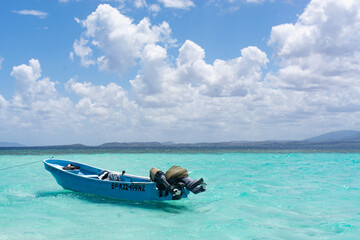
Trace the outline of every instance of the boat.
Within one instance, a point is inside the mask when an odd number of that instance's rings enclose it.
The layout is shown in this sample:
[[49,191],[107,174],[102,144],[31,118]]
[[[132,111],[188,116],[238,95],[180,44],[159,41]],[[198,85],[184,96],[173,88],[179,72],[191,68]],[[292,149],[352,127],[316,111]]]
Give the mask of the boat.
[[111,171],[91,166],[83,163],[66,160],[56,159],[43,159],[44,166],[53,176],[58,184],[64,188],[74,191],[99,195],[110,198],[127,200],[142,201],[178,200],[183,198],[187,198],[190,192],[197,194],[206,190],[206,184],[203,179],[193,180],[188,175],[187,170],[178,166],[174,166],[165,173],[156,168],[150,169],[150,177],[139,176],[128,174],[124,170],[121,172]]

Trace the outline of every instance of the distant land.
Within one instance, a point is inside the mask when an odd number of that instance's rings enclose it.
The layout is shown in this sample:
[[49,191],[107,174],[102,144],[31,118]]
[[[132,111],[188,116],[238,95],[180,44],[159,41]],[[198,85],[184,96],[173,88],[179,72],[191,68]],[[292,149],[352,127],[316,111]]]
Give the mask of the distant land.
[[162,143],[158,142],[114,142],[106,143],[96,146],[88,146],[81,144],[47,146],[26,146],[16,143],[0,142],[0,148],[29,149],[60,149],[85,150],[94,150],[94,152],[101,152],[108,151],[112,149],[135,149],[198,149],[227,149],[250,150],[328,150],[351,150],[360,151],[360,132],[352,130],[344,130],[340,131],[331,132],[315,137],[297,141],[279,141],[275,140],[263,141],[235,141],[211,143],[206,142],[198,143],[180,143],[166,142]]
[[328,133],[315,137],[303,140],[303,141],[312,142],[325,142],[323,143],[332,142],[360,142],[360,133],[359,131],[349,130],[345,130],[341,131],[337,131]]
[[24,145],[18,143],[6,142],[0,142],[0,147],[24,147]]

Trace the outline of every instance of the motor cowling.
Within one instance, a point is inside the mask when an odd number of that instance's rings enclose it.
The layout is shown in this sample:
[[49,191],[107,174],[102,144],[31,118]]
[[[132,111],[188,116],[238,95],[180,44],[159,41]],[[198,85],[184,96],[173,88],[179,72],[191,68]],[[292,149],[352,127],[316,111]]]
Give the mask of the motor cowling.
[[195,194],[206,191],[206,184],[203,179],[203,178],[193,180],[195,179],[190,178],[186,169],[179,166],[173,166],[165,173],[167,181],[171,184],[174,183],[183,183],[184,185],[187,189]]
[[152,181],[157,183],[157,186],[161,195],[164,190],[172,194],[173,199],[180,199],[183,191],[184,187],[195,194],[206,191],[206,184],[202,178],[195,180],[189,177],[186,169],[178,166],[173,166],[165,174],[157,168],[152,168],[150,171],[150,177]]
[[156,168],[152,168],[150,171],[150,179],[157,184],[157,186],[159,190],[160,198],[163,194],[163,190],[164,191],[166,196],[168,192],[169,193],[171,194],[173,199],[176,200],[181,199],[181,197],[183,190],[183,184],[169,184],[169,183],[166,179],[166,177],[164,173],[158,169]]

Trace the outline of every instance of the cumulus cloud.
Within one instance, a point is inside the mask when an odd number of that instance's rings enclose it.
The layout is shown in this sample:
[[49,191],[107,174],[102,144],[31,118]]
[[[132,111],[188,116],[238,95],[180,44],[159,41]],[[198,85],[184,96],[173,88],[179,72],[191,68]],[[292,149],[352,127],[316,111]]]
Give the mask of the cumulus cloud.
[[[268,120],[268,116],[274,116],[275,110],[286,112],[288,106],[279,107],[273,103],[277,102],[284,103],[286,99],[275,90],[266,88],[261,80],[262,69],[268,61],[266,54],[255,47],[244,48],[241,52],[241,56],[235,59],[225,60],[217,60],[212,64],[205,63],[205,50],[188,39],[179,49],[179,54],[176,60],[176,65],[171,64],[164,48],[157,46],[147,46],[141,62],[142,71],[131,83],[136,97],[136,101],[145,113],[146,119],[153,129],[161,128],[160,132],[180,138],[184,141],[201,141],[205,135],[207,140],[215,141],[221,139],[234,139],[241,134],[244,138],[253,139],[260,136],[254,132],[255,127],[250,127]],[[258,115],[261,110],[262,114]]]
[[25,9],[23,10],[15,11],[15,10],[12,12],[22,15],[29,15],[38,17],[42,19],[46,18],[48,14],[48,13],[37,10],[29,10]]
[[179,47],[177,56],[172,56],[166,45],[170,42],[170,26],[166,23],[154,27],[147,18],[137,23],[108,5],[101,5],[84,20],[78,20],[85,30],[80,39],[75,41],[73,54],[80,57],[82,65],[98,64],[100,70],[119,71],[139,67],[136,75],[130,82],[132,90],[128,91],[117,83],[98,85],[89,82],[70,79],[65,85],[65,90],[76,98],[72,100],[60,95],[56,89],[56,84],[46,77],[42,77],[40,62],[33,58],[26,64],[15,66],[11,74],[16,82],[16,93],[10,101],[0,95],[0,126],[15,124],[17,128],[28,129],[32,127],[43,128],[51,125],[63,129],[69,126],[83,136],[101,136],[96,141],[129,141],[168,140],[190,142],[199,141],[257,140],[267,138],[277,138],[290,139],[294,136],[304,137],[340,128],[353,128],[357,125],[360,114],[360,87],[359,83],[360,69],[360,12],[359,1],[312,0],[296,23],[288,23],[273,27],[269,41],[274,50],[274,57],[279,63],[278,68],[266,74],[269,57],[255,45],[239,49],[238,57],[231,59],[217,59],[211,63],[206,61],[206,49],[188,39]]
[[82,111],[89,114],[98,114],[107,117],[114,113],[114,109],[121,109],[118,111],[127,110],[132,110],[135,108],[135,104],[129,100],[127,96],[127,92],[120,86],[114,83],[111,83],[106,86],[95,86],[89,82],[82,82],[84,83],[77,82],[73,79],[70,79],[65,85],[68,90],[72,92],[81,97],[76,107],[85,111]]
[[[236,134],[251,139],[259,137],[250,126],[265,120],[274,113],[275,101],[283,103],[285,99],[275,90],[267,88],[262,81],[262,70],[268,62],[267,55],[256,47],[248,47],[241,50],[241,56],[235,59],[225,60],[216,59],[213,64],[205,63],[205,50],[192,41],[188,40],[179,48],[179,53],[175,65],[170,62],[165,48],[153,45],[146,46],[141,62],[141,70],[134,80],[130,81],[138,104],[146,114],[145,118],[153,129],[157,129],[164,134],[180,137],[184,141],[203,141],[205,135],[208,140],[215,141],[221,139],[236,139]],[[286,111],[287,105],[278,111]],[[257,115],[258,111],[262,111],[261,115]]]
[[[110,83],[105,86],[100,85],[96,86],[88,82],[78,82],[74,79],[70,79],[65,85],[65,89],[72,95],[75,95],[77,100],[71,100],[67,97],[60,94],[56,88],[56,83],[51,81],[50,78],[42,77],[40,61],[36,59],[30,59],[29,63],[14,66],[11,75],[15,80],[16,85],[13,97],[8,101],[0,94],[0,133],[5,134],[5,131],[10,131],[12,135],[25,139],[29,136],[40,136],[33,142],[31,138],[27,139],[29,145],[44,144],[49,144],[43,141],[49,137],[52,136],[52,143],[62,144],[66,136],[71,137],[71,141],[75,141],[77,134],[82,142],[86,142],[85,138],[93,138],[94,134],[99,136],[99,140],[103,137],[110,136],[114,139],[119,134],[130,131],[129,129],[135,129],[142,117],[136,103],[128,99],[127,92],[122,87],[114,83]],[[62,142],[56,142],[58,137]],[[25,130],[26,136],[23,135]]]
[[[319,129],[340,124],[341,114],[359,110],[359,104],[356,97],[359,89],[355,81],[358,74],[359,52],[354,43],[358,42],[358,31],[354,34],[349,29],[358,29],[358,9],[355,0],[343,5],[335,1],[312,1],[295,24],[285,24],[274,27],[270,37],[269,44],[274,47],[276,57],[280,58],[280,67],[278,71],[269,72],[263,82],[263,71],[269,61],[265,53],[253,45],[242,49],[238,58],[226,60],[217,59],[212,63],[205,62],[205,49],[190,40],[186,41],[179,49],[179,55],[174,59],[168,55],[166,47],[152,41],[143,44],[138,56],[140,69],[136,77],[130,81],[139,111],[145,114],[144,120],[155,129],[159,125],[166,131],[176,131],[173,126],[183,129],[198,128],[197,134],[202,137],[210,127],[219,136],[235,134],[234,128],[243,129],[242,134],[250,139],[267,135],[277,136],[276,125],[280,128],[289,128],[289,134],[306,134],[297,130],[299,125],[306,126],[315,126]],[[264,131],[257,133],[257,128]],[[335,19],[341,19],[341,24]],[[336,29],[336,35],[331,31]],[[231,121],[236,118],[238,122]],[[350,119],[346,124],[351,124]]]
[[55,83],[51,82],[49,78],[41,78],[41,67],[39,61],[36,59],[31,59],[28,64],[23,64],[13,67],[11,75],[15,80],[16,84],[15,93],[11,100],[6,100],[0,95],[0,103],[2,114],[6,114],[6,118],[0,118],[1,125],[6,129],[12,129],[14,133],[26,130],[30,133],[42,129],[52,129],[65,123],[64,119],[69,118],[66,114],[72,110],[72,103],[68,98],[59,96],[55,88]]
[[75,54],[80,57],[81,61],[81,64],[86,67],[87,67],[96,63],[95,62],[92,58],[92,49],[88,46],[88,42],[89,41],[82,38],[79,40],[75,40],[74,44],[73,42],[73,48],[74,50],[75,51],[70,53],[70,59],[73,60],[74,54]]
[[165,49],[161,47],[153,45],[149,45],[145,48],[141,62],[142,71],[131,83],[139,101],[147,104],[159,106],[159,105],[180,104],[189,101],[191,102],[196,94],[211,97],[245,97],[258,83],[261,79],[262,73],[261,68],[267,64],[268,60],[266,54],[257,48],[253,47],[244,48],[241,52],[242,56],[238,58],[225,61],[217,59],[212,65],[205,62],[205,51],[197,44],[188,39],[179,50],[179,55],[176,61],[174,68],[170,62]]
[[299,126],[308,126],[308,129],[317,129],[319,133],[331,130],[357,128],[360,106],[359,96],[360,92],[359,78],[360,74],[360,21],[360,2],[355,0],[344,1],[328,0],[312,0],[294,24],[290,23],[279,25],[272,28],[269,45],[274,47],[275,55],[280,61],[279,70],[271,72],[266,76],[265,81],[268,86],[274,89],[278,89],[288,99],[287,104],[291,104],[295,107],[292,112],[291,116],[298,116]]
[[360,54],[360,28],[360,2],[355,0],[350,0],[345,2],[333,0],[313,0],[308,6],[295,24],[285,24],[273,27],[270,38],[269,44],[275,48],[276,54],[281,60],[282,67],[276,76],[270,76],[271,81],[279,87],[290,88],[297,90],[325,88],[329,88],[329,86],[339,86],[346,87],[350,84],[357,84],[357,79],[360,72],[360,62],[359,58]]
[[143,114],[136,103],[128,98],[128,93],[120,86],[115,83],[110,83],[105,86],[103,85],[94,85],[89,82],[79,82],[74,79],[70,79],[65,85],[66,89],[80,98],[74,105],[74,114],[77,118],[79,135],[83,136],[87,134],[92,138],[95,133],[98,137],[98,141],[109,141],[109,139],[113,139],[126,138],[135,140],[137,135],[144,131],[142,124],[144,125]]
[[[167,44],[172,44],[174,40],[170,38],[171,31],[169,25],[165,22],[156,26],[152,26],[148,18],[142,19],[138,24],[134,23],[130,18],[122,14],[116,9],[106,4],[100,4],[96,10],[84,20],[79,22],[86,28],[85,35],[88,39],[82,38],[74,42],[74,53],[81,58],[83,64],[88,65],[93,63],[90,58],[92,54],[92,48],[99,49],[102,55],[97,57],[97,63],[100,70],[107,71],[119,71],[123,72],[136,65],[136,61],[140,58],[143,48],[148,44],[162,43]],[[90,45],[88,40],[92,40]]]
[[[17,66],[13,67],[13,71],[11,73],[11,77],[12,75],[15,79],[17,84],[17,90],[23,95],[27,95],[26,93],[32,94],[32,93],[36,89],[37,83],[36,81],[40,78],[41,74],[41,70],[39,61],[35,59],[31,59],[29,62],[29,65],[24,64]],[[52,86],[48,86],[52,93],[53,91],[53,84],[50,85]]]
[[[223,73],[218,71],[213,64],[204,63],[205,50],[188,39],[181,47],[175,65],[172,64],[165,48],[155,44],[149,44],[144,47],[143,53],[140,63],[142,69],[132,83],[136,98],[132,100],[128,97],[128,92],[116,83],[110,83],[106,85],[95,85],[89,82],[80,82],[71,78],[65,85],[66,91],[78,97],[76,101],[61,96],[55,88],[55,83],[48,78],[42,78],[40,62],[35,59],[31,59],[28,64],[15,65],[11,74],[17,83],[16,92],[12,100],[8,101],[0,96],[0,104],[2,112],[6,111],[7,118],[13,118],[12,122],[20,129],[33,129],[44,131],[50,131],[56,127],[57,131],[69,132],[65,126],[71,126],[71,131],[83,136],[97,134],[105,139],[118,139],[121,133],[124,140],[134,140],[165,139],[168,135],[180,137],[180,141],[196,141],[209,134],[207,129],[212,128],[211,136],[214,140],[220,137],[226,137],[232,130],[228,127],[229,121],[236,125],[248,124],[251,118],[238,120],[242,114],[248,107],[246,103],[252,100],[256,94],[250,90],[246,97],[243,94],[240,98],[225,86],[220,86],[224,91],[224,96],[211,97],[207,91],[207,87],[211,85],[211,80],[203,76],[202,68],[209,68],[222,78]],[[239,58],[222,62],[223,66],[229,65],[227,69],[232,69],[235,76],[230,81],[236,82],[237,77],[242,88],[248,87],[254,83],[242,83],[241,77],[252,71],[261,72],[260,68],[267,62],[266,55],[254,46],[242,50]],[[250,60],[258,66],[243,73],[236,72],[236,68],[241,64],[245,69]],[[255,84],[259,84],[258,79],[254,78]],[[239,118],[233,122],[232,117]]]

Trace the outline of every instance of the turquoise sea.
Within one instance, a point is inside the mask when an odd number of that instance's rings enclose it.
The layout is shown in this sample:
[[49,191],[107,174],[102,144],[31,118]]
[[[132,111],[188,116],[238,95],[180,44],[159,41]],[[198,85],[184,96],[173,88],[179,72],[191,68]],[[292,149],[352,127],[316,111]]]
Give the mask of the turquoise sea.
[[[360,239],[360,153],[280,153],[195,151],[189,152],[165,152],[97,153],[67,153],[65,149],[62,154],[53,155],[48,152],[27,153],[9,154],[3,153],[0,158],[0,240],[15,239],[143,239],[260,239]],[[191,178],[204,178],[208,185],[206,192],[178,201],[156,202],[136,202],[116,200],[64,190],[56,182],[49,172],[44,169],[42,160],[51,157],[73,160],[108,169],[120,171],[124,169],[129,173],[148,176],[150,168],[155,167],[165,171],[173,165],[179,165],[189,170]],[[15,165],[32,163],[32,164],[11,168]]]

